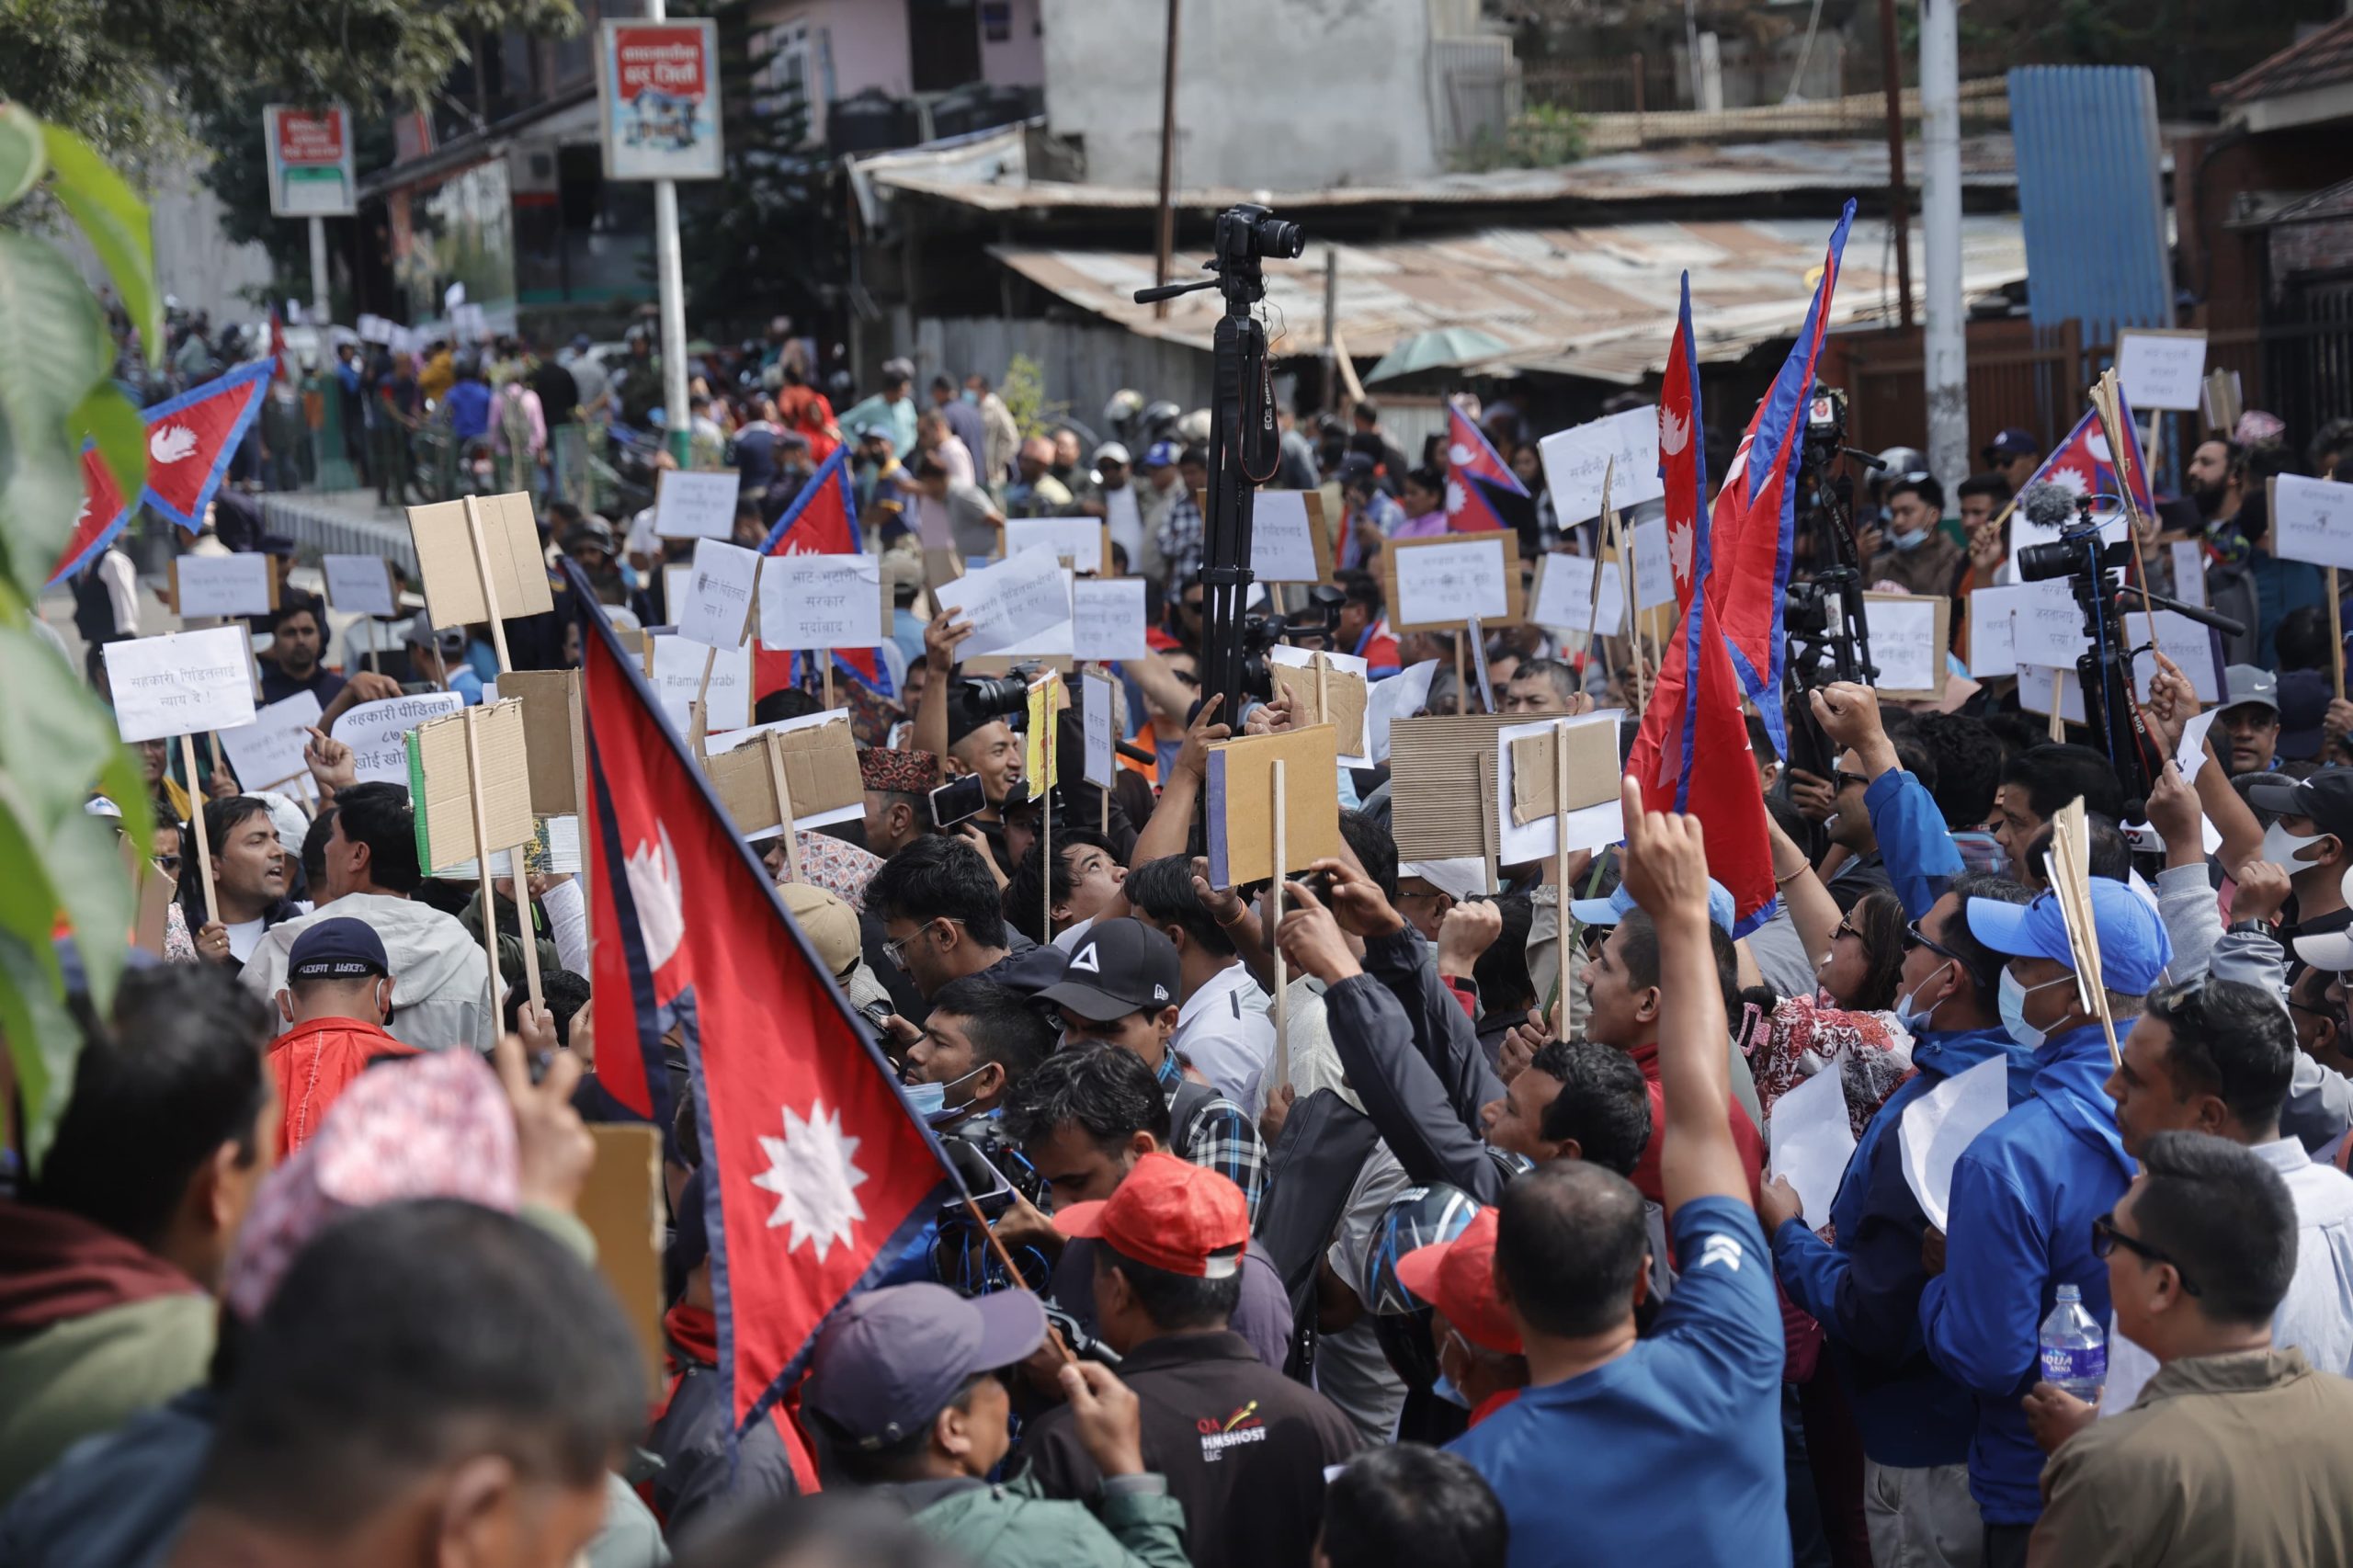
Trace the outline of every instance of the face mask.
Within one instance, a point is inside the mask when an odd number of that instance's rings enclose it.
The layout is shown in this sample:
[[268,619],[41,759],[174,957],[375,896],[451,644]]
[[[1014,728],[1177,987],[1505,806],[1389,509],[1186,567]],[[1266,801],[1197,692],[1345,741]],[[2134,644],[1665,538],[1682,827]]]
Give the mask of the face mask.
[[960,393],[960,400],[969,404],[977,404],[980,400],[977,392],[970,389],[966,389]]
[[985,1070],[985,1064],[946,1083],[920,1082],[903,1082],[903,1087],[918,1114],[929,1119],[947,1108],[945,1096],[948,1088],[975,1076]]
[[2072,983],[2072,977],[2066,977],[2032,988],[2025,987],[2008,967],[2004,968],[1998,984],[1998,1009],[2005,1028],[2016,1042],[2030,1051],[2040,1050],[2048,1037],[2047,1032],[2029,1023],[2023,1015],[2026,999],[2033,992],[2057,984]]
[[2290,874],[2306,868],[2308,864],[2298,859],[2301,851],[2317,843],[2325,835],[2298,835],[2289,832],[2281,822],[2275,821],[2267,831],[2259,853],[2259,859],[2287,868]]
[[1912,533],[1894,532],[1890,536],[1891,541],[1899,552],[1913,551],[1926,541],[1930,530],[1922,529]]
[[1467,1411],[1472,1408],[1471,1402],[1450,1381],[1441,1369],[1437,1373],[1431,1391],[1435,1396],[1450,1404]]
[[1950,966],[1950,960],[1941,964],[1916,986],[1898,999],[1896,1009],[1898,1024],[1909,1033],[1916,1037],[1927,1028],[1934,1006],[1915,1011],[1913,1005],[1921,991]]

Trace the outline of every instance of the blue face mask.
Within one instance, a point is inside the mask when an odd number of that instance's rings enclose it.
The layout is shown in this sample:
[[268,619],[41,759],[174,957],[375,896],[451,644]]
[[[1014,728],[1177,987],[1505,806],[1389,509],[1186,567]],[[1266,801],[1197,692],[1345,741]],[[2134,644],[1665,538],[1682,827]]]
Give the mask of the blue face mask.
[[2066,976],[2033,988],[2025,987],[2006,965],[2001,974],[1997,987],[1999,1014],[2006,1029],[2014,1040],[2029,1051],[2039,1051],[2048,1039],[2047,1032],[2028,1022],[2024,1017],[2025,999],[2035,991],[2057,984],[2073,983],[2072,977]]
[[1472,1408],[1471,1402],[1450,1381],[1441,1369],[1436,1376],[1432,1388],[1433,1394],[1446,1403],[1467,1411]]
[[946,1090],[953,1085],[961,1083],[978,1074],[984,1067],[975,1069],[947,1083],[919,1082],[903,1082],[902,1086],[916,1112],[928,1120],[946,1110]]
[[979,394],[973,390],[967,388],[960,393],[961,400],[969,404],[977,404],[980,400]]
[[1915,1038],[1927,1029],[1934,1008],[1915,1009],[1913,1005],[1920,991],[1949,967],[1951,960],[1947,960],[1897,1001],[1897,1023]]
[[1899,552],[1907,552],[1916,549],[1929,537],[1929,530],[1922,529],[1912,533],[1894,532],[1890,535],[1891,541]]

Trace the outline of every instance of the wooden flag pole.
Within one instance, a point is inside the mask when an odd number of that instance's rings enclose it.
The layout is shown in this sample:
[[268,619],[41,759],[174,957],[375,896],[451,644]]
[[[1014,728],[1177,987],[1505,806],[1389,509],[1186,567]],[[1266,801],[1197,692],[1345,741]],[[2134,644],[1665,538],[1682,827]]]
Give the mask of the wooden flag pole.
[[[1051,777],[1040,781],[1039,799],[1040,810],[1041,929],[1049,944],[1053,936],[1052,925],[1051,869],[1054,864],[1051,833],[1051,792],[1054,781]],[[1049,757],[1052,755],[1051,738],[1045,749]]]
[[494,1019],[503,1017],[504,993],[498,958],[494,902],[490,873],[486,800],[482,787],[477,723],[483,710],[479,706],[464,710],[464,728],[470,801],[477,869],[482,880],[483,939],[487,961],[491,1005]]
[[512,669],[512,665],[491,567],[489,552],[476,497],[470,494],[463,497],[463,506],[473,551],[500,673],[504,675]]
[[2116,373],[2112,367],[2103,372],[2089,392],[2118,471],[2121,492],[2120,498],[2138,565],[2146,631],[2153,649],[2158,644],[2150,587],[2149,566],[2142,526],[2143,517],[2133,495],[2133,475],[2126,460],[2122,436],[2138,433],[2122,415]]
[[[183,733],[179,738],[183,767],[188,776],[190,796],[190,814],[195,839],[196,856],[201,878],[208,920],[220,919],[210,858],[205,809],[206,800],[198,784],[197,762],[192,734]],[[217,761],[217,737],[214,741]]]
[[819,651],[812,655],[820,663],[823,684],[823,698],[824,709],[829,711],[835,706],[835,686],[832,657],[829,651]]
[[[514,884],[519,937],[523,954],[527,990],[531,1004],[536,1007],[543,1006],[540,969],[537,958],[535,935],[524,849],[518,846],[508,849],[510,879]],[[494,899],[485,898],[485,911],[494,906]],[[483,867],[487,877],[486,857]]]
[[2326,591],[2334,654],[2331,661],[2336,699],[2345,700],[2346,692],[2342,613],[2337,566],[2326,567]]
[[779,806],[782,834],[785,841],[788,880],[798,882],[804,880],[783,753],[783,736],[772,731],[762,737],[767,753]]
[[1290,1082],[1288,1034],[1287,966],[1278,937],[1283,912],[1283,893],[1288,865],[1287,847],[1286,763],[1278,757],[1271,764],[1274,875],[1271,887],[1271,922],[1267,934],[1273,955],[1275,988],[1274,1003],[1275,1043],[1273,1086],[1277,1091]]

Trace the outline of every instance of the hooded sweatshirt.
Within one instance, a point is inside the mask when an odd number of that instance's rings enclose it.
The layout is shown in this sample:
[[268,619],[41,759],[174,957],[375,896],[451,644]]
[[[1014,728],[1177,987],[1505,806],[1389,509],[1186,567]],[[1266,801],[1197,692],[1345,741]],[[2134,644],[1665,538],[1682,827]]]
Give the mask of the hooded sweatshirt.
[[4,1504],[81,1438],[114,1428],[136,1412],[164,1402],[202,1381],[213,1348],[217,1309],[210,1296],[176,1267],[114,1232],[69,1212],[37,1205],[0,1202],[0,1504]]
[[487,960],[459,920],[419,901],[378,893],[349,893],[302,917],[274,926],[264,933],[239,976],[247,988],[268,1003],[286,983],[287,956],[294,940],[318,918],[347,916],[365,921],[382,941],[394,983],[393,1017],[386,1029],[394,1039],[421,1051],[438,1051],[461,1045],[487,1051],[494,1042],[495,1014],[489,1006]]

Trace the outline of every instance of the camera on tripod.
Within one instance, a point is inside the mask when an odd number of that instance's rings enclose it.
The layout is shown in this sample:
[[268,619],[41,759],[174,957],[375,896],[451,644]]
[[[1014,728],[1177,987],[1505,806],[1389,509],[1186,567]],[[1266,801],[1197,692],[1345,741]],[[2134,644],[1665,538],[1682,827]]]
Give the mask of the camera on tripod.
[[1042,663],[1028,660],[1012,665],[1006,675],[1000,676],[959,676],[950,691],[951,714],[967,730],[1003,716],[1017,732],[1025,729],[1029,687],[1046,672]]
[[1304,237],[1299,223],[1276,218],[1267,207],[1245,203],[1225,210],[1216,220],[1214,248],[1220,263],[1262,259],[1295,259],[1303,253]]

